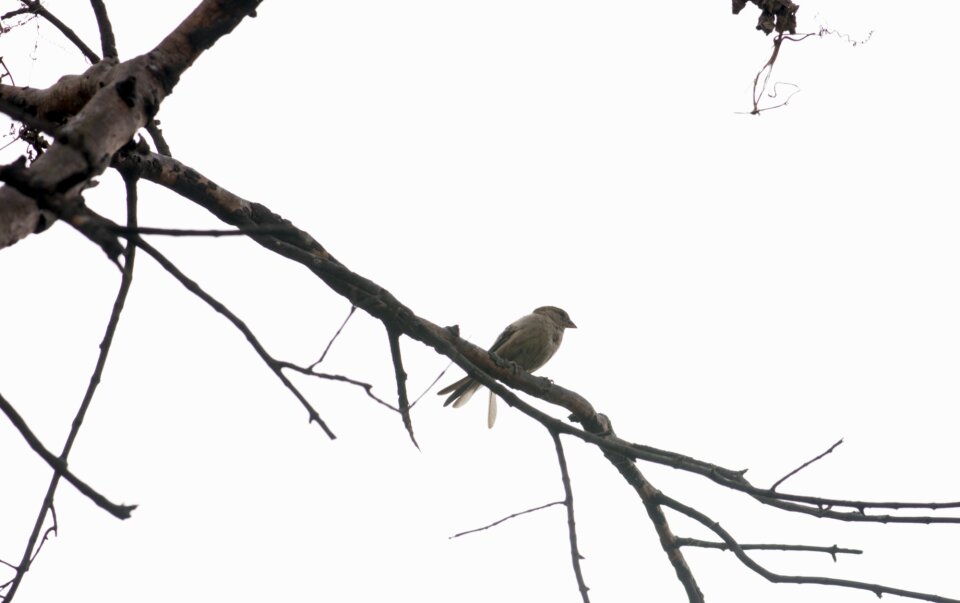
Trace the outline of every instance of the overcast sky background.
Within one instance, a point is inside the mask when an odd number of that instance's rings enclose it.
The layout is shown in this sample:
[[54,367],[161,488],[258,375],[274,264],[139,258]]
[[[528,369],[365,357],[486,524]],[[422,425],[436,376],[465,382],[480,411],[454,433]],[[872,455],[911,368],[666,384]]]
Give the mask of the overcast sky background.
[[[938,25],[959,22],[960,5],[944,2],[917,8],[862,0],[801,2],[800,31],[834,28],[862,45],[835,36],[785,44],[772,79],[801,87],[787,108],[749,116],[752,77],[769,56],[771,40],[754,31],[756,8],[731,17],[728,2],[368,1],[265,4],[189,69],[158,114],[175,157],[246,199],[263,203],[309,232],[350,268],[386,287],[416,312],[487,347],[506,324],[543,304],[563,306],[579,326],[541,373],[580,393],[612,418],[620,436],[738,469],[763,487],[842,437],[846,444],[781,487],[788,492],[864,499],[957,500],[960,303],[956,144],[958,129],[953,41]],[[45,546],[15,599],[20,603],[72,600],[123,601],[578,601],[561,506],[518,518],[486,532],[451,541],[448,536],[563,497],[553,447],[545,429],[502,405],[496,429],[487,431],[482,398],[454,411],[428,393],[412,415],[422,451],[412,448],[397,416],[345,385],[297,380],[339,439],[329,442],[234,329],[143,255],[103,380],[69,463],[75,472],[113,500],[141,505],[129,521],[119,522],[63,484],[56,499],[61,534]],[[50,448],[59,450],[92,369],[120,276],[99,250],[63,223],[0,252],[0,389]],[[712,516],[742,541],[835,545],[867,550],[834,564],[825,554],[756,553],[755,558],[777,572],[840,576],[960,597],[953,550],[960,527],[850,525],[777,512],[692,475],[641,464],[654,486]],[[306,271],[244,240],[156,240],[158,248],[249,323],[275,357],[305,364],[316,360],[350,306]],[[597,450],[566,439],[585,571],[593,602],[686,600],[641,504]],[[5,419],[0,422],[0,560],[18,561],[50,474]],[[871,593],[766,583],[723,552],[687,549],[687,557],[709,601],[873,601]],[[0,36],[0,54],[20,85],[43,87],[87,65],[78,51],[46,22],[34,22]],[[396,396],[387,340],[379,323],[358,312],[321,368],[371,382],[382,397]],[[122,59],[148,51],[189,13],[195,1],[108,2]],[[141,225],[195,228],[219,226],[205,211],[146,182],[141,185]],[[418,396],[448,363],[416,342],[402,342],[411,393]],[[86,2],[48,0],[44,4],[99,50],[94,17]],[[109,171],[85,197],[96,210],[123,220],[121,179]],[[707,531],[669,513],[676,534],[713,539]],[[16,144],[0,156],[7,163],[24,150]]]

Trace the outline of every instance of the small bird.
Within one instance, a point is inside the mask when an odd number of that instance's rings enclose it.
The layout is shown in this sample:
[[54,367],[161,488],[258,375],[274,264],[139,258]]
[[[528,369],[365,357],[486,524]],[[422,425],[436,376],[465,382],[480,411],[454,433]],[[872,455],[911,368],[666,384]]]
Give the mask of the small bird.
[[[507,361],[511,361],[524,370],[532,372],[543,366],[556,352],[562,341],[564,329],[577,327],[564,310],[553,306],[544,306],[508,325],[488,351]],[[452,404],[454,408],[464,405],[480,387],[480,383],[467,376],[438,391],[438,395],[450,394],[443,406]],[[489,397],[488,416],[488,427],[492,428],[495,422],[497,412],[496,395],[492,390]]]

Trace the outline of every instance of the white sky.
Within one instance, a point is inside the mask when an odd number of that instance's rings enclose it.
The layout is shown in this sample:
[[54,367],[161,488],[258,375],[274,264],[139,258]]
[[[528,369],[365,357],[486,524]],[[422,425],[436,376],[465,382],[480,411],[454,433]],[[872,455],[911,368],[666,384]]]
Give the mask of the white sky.
[[[747,116],[754,71],[766,61],[771,40],[754,31],[755,8],[733,18],[727,2],[638,2],[369,0],[294,4],[270,2],[200,59],[161,108],[160,117],[175,156],[246,199],[264,203],[316,237],[346,265],[386,287],[418,313],[488,346],[504,325],[542,304],[561,305],[580,326],[541,373],[588,398],[626,438],[749,471],[755,484],[765,486],[841,437],[845,445],[782,487],[789,492],[868,499],[955,500],[960,337],[955,146],[958,132],[953,41],[941,25],[958,22],[960,5],[944,2],[909,11],[892,2],[801,2],[800,30],[827,25],[870,43],[854,47],[835,37],[785,45],[773,78],[802,87],[786,109]],[[343,385],[298,381],[340,439],[330,443],[234,330],[143,255],[104,379],[70,461],[73,471],[114,500],[140,504],[131,521],[118,522],[63,484],[56,500],[61,534],[44,548],[15,600],[19,603],[65,600],[130,601],[580,601],[570,565],[564,511],[555,507],[452,542],[449,535],[563,497],[552,445],[543,429],[502,405],[497,427],[488,432],[480,399],[459,410],[444,409],[431,393],[413,413],[422,453],[410,446],[397,416]],[[67,226],[61,225],[0,252],[0,388],[50,448],[59,449],[84,389],[120,278],[100,252]],[[742,541],[840,545],[868,551],[835,564],[825,555],[756,554],[773,571],[841,576],[960,597],[952,549],[960,527],[862,526],[781,514],[677,471],[640,465],[655,486],[711,515]],[[154,243],[249,323],[274,356],[306,364],[317,358],[350,306],[308,273],[243,240],[161,240]],[[594,602],[686,600],[641,505],[597,450],[566,440],[586,575]],[[0,424],[0,559],[18,560],[50,474],[4,419]],[[869,601],[870,593],[765,583],[725,553],[688,549],[687,557],[709,601]],[[81,55],[47,23],[0,36],[0,53],[20,84],[42,87],[85,67]],[[395,396],[387,340],[378,323],[359,313],[337,342],[324,368],[372,382],[381,397]],[[196,3],[108,2],[123,59],[151,49]],[[216,228],[204,211],[149,184],[142,185],[141,225]],[[404,340],[405,364],[416,396],[447,363],[419,344]],[[88,3],[49,0],[44,4],[99,49]],[[109,172],[86,198],[96,210],[123,219],[120,178]],[[670,514],[678,535],[710,538],[708,532]]]

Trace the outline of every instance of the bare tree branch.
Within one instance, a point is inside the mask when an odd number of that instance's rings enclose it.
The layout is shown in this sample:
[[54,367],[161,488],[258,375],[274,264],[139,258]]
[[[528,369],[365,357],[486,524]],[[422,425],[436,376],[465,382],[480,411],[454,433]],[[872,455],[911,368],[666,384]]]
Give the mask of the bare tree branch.
[[517,517],[554,506],[566,504],[564,501],[557,501],[511,514],[492,523],[479,528],[469,530],[455,534],[449,537],[451,539],[457,538],[469,534],[487,530],[513,518]]
[[[444,354],[513,407],[547,427],[554,441],[564,487],[572,561],[582,599],[590,601],[582,575],[573,510],[573,495],[560,434],[565,433],[598,446],[640,498],[690,602],[703,602],[703,597],[680,547],[729,548],[746,566],[774,582],[819,583],[936,601],[955,600],[854,581],[775,574],[761,567],[743,552],[747,549],[797,550],[859,554],[855,549],[767,544],[740,545],[707,516],[663,494],[649,483],[636,465],[637,459],[667,465],[707,477],[722,486],[743,492],[766,504],[788,511],[847,521],[918,523],[959,523],[960,518],[867,514],[874,509],[952,508],[960,503],[875,503],[776,493],[779,484],[832,451],[840,442],[763,490],[748,483],[742,471],[735,471],[671,452],[631,443],[615,436],[610,420],[577,393],[497,362],[490,354],[461,338],[455,329],[445,329],[417,315],[385,289],[341,264],[316,240],[263,205],[240,199],[172,159],[154,117],[161,103],[195,59],[258,7],[257,0],[206,0],[149,54],[118,65],[116,45],[103,0],[91,0],[100,31],[105,66],[94,91],[84,92],[76,113],[45,113],[22,102],[31,95],[46,99],[48,92],[0,86],[0,109],[33,121],[55,136],[55,143],[31,167],[19,162],[0,170],[8,185],[0,190],[0,248],[46,226],[41,211],[68,222],[101,247],[113,261],[124,251],[124,282],[129,288],[135,248],[140,246],[185,287],[232,322],[331,439],[334,435],[282,370],[286,368],[311,376],[347,382],[364,387],[369,397],[400,413],[405,427],[416,446],[399,337],[404,334]],[[342,376],[314,372],[347,322],[337,330],[318,361],[306,369],[271,357],[243,322],[140,237],[147,234],[182,236],[211,236],[246,235],[269,250],[305,266],[353,305],[348,320],[358,306],[383,323],[387,331],[398,391],[397,409],[373,395],[371,386]],[[209,230],[137,229],[135,178],[140,176],[160,183],[196,202],[239,230]],[[121,170],[128,185],[129,223],[124,230],[85,207],[81,193],[110,162]],[[48,512],[55,518],[42,540],[57,529],[52,494],[60,475],[68,476],[66,458],[100,378],[109,337],[60,460],[54,457],[54,478],[23,561],[18,567],[10,598],[40,547],[34,544]],[[750,0],[762,10],[758,29],[778,32],[768,66],[771,70],[786,33],[795,31],[797,6],[788,0]],[[724,542],[712,543],[675,537],[663,509],[672,508],[710,527]],[[530,405],[508,388],[514,388],[567,410],[584,429],[574,428]],[[130,142],[140,127],[146,127],[161,154],[133,151]],[[110,338],[127,291],[122,288],[107,330]],[[36,1],[22,0],[35,13],[47,12]],[[559,503],[553,503],[507,517],[480,531],[516,516]],[[745,7],[747,0],[734,0],[734,13]],[[127,237],[126,249],[120,245],[119,237]]]
[[372,384],[353,379],[342,375],[316,372],[313,368],[303,367],[284,361],[278,361],[277,363],[280,368],[292,370],[308,376],[315,377],[320,379],[343,382],[358,386],[365,390],[367,396],[374,400],[379,404],[395,412],[400,413],[399,409],[381,399],[372,392],[373,386]]
[[704,603],[704,597],[689,566],[686,561],[677,543],[677,538],[673,533],[662,510],[660,502],[661,493],[649,483],[636,466],[633,461],[625,457],[604,451],[604,454],[639,495],[650,519],[658,534],[661,545],[675,571],[678,579],[683,586],[690,603]]
[[[207,49],[232,30],[259,5],[259,0],[235,0],[231,2],[204,0],[189,16],[150,52],[113,67],[103,85],[73,118],[61,128],[57,141],[29,167],[31,189],[29,193],[6,186],[0,190],[0,248],[13,244],[44,226],[39,211],[46,209],[56,216],[74,213],[79,194],[92,178],[108,167],[111,159],[156,113],[162,101],[174,88],[183,72]],[[107,231],[99,224],[90,225],[83,222],[74,225],[86,236],[96,243],[113,259],[123,250],[114,234]]]
[[330,439],[336,439],[335,435],[303,395],[283,373],[281,369],[283,365],[269,354],[246,324],[224,305],[205,291],[194,281],[188,277],[169,260],[158,251],[143,240],[138,238],[132,238],[131,242],[142,249],[153,258],[170,274],[176,279],[189,291],[201,299],[217,312],[229,320],[244,336],[264,362],[279,379],[288,390],[298,399],[309,415],[309,422],[316,422]]
[[[461,338],[451,329],[442,328],[416,315],[386,290],[343,266],[315,239],[263,205],[242,199],[176,160],[156,154],[127,153],[118,158],[117,164],[135,169],[145,178],[196,202],[225,222],[237,227],[282,226],[289,228],[287,233],[274,236],[251,236],[257,243],[310,269],[333,289],[378,319],[397,321],[405,335],[423,342],[449,358],[511,405],[548,426],[598,446],[604,451],[680,469],[701,475],[723,486],[749,494],[760,502],[793,512],[846,521],[886,523],[960,523],[958,517],[867,515],[864,510],[872,508],[904,509],[913,508],[942,509],[960,507],[960,502],[931,503],[858,501],[788,494],[754,486],[744,478],[745,471],[735,471],[673,452],[628,442],[612,435],[603,435],[605,417],[598,415],[589,402],[578,394],[542,378],[509,370],[497,365],[485,350]],[[589,430],[584,431],[562,422],[525,403],[497,381],[568,410]],[[857,512],[837,512],[832,507],[852,508]]]
[[52,14],[36,0],[21,0],[22,3],[32,12],[44,18],[56,28],[82,52],[91,63],[98,63],[101,59],[90,47],[85,44],[73,30]]
[[102,53],[104,58],[118,58],[118,53],[115,39],[112,27],[107,12],[106,8],[102,0],[91,0],[91,4],[96,17],[101,39]]
[[[52,530],[56,530],[56,518],[53,506],[55,493],[62,475],[73,485],[78,486],[66,469],[67,459],[71,451],[100,381],[118,324],[132,283],[135,263],[136,251],[134,246],[128,245],[124,252],[124,263],[120,286],[114,302],[105,332],[100,344],[100,351],[95,367],[59,458],[55,459],[59,465],[53,465],[54,472],[17,571],[4,598],[5,603],[11,602],[23,578],[40,548],[36,543],[48,512],[55,518]],[[127,227],[136,229],[137,225],[137,193],[136,176],[129,172],[123,171],[127,197]],[[119,507],[114,514],[121,519],[126,519],[137,506],[132,505]],[[45,542],[50,530],[43,533],[41,544]],[[92,498],[100,507],[110,509],[99,502],[97,498]],[[42,453],[34,447],[47,460],[45,454],[53,457],[48,451]]]
[[30,447],[53,469],[58,480],[61,475],[81,493],[97,505],[119,519],[127,519],[138,505],[124,505],[113,503],[71,472],[64,461],[49,451],[32,431],[18,412],[4,397],[0,394],[0,408]]
[[825,451],[817,456],[804,463],[781,478],[772,485],[769,489],[771,491],[775,491],[778,486],[786,480],[813,463],[833,452],[833,450],[843,443],[843,439],[842,438]]
[[410,408],[406,386],[407,375],[403,368],[399,339],[400,335],[399,332],[387,324],[387,330],[392,360],[394,368],[398,397],[398,406],[403,424],[413,444],[419,451],[419,446],[415,437],[410,414]]
[[0,16],[0,20],[5,20],[10,18],[24,14],[36,14],[31,8],[27,7],[20,7],[22,8],[12,10],[7,12]]
[[411,409],[438,383],[453,364],[451,360],[447,365],[435,378],[414,401],[410,405]]
[[142,227],[134,229],[118,226],[112,230],[122,236],[161,236],[184,237],[207,237],[214,238],[234,236],[248,236],[258,234],[283,234],[290,231],[289,227],[277,226],[255,226],[241,227],[234,229],[181,229]]
[[580,562],[583,558],[578,547],[576,527],[573,504],[573,494],[568,469],[562,444],[559,434],[554,430],[548,429],[554,442],[559,465],[561,472],[561,478],[565,494],[564,503],[567,513],[567,519],[571,558],[578,587],[583,603],[591,603],[588,594],[589,589],[585,583]]
[[[55,134],[60,124],[79,112],[96,93],[106,85],[107,79],[116,65],[115,61],[108,60],[99,62],[87,69],[84,73],[65,75],[52,85],[44,89],[0,84],[0,110],[17,120],[51,135]],[[26,121],[31,117],[41,121],[32,122]]]
[[[858,555],[863,554],[863,550],[845,548],[841,548],[836,545],[828,547],[805,545],[771,544],[739,544],[740,548],[744,550],[758,550],[804,552],[818,552],[830,554],[835,562],[838,554],[849,554]],[[732,550],[726,542],[713,542],[681,537],[677,539],[677,546],[687,546],[725,550]]]
[[743,549],[731,535],[716,522],[701,512],[660,493],[658,497],[660,504],[677,511],[695,520],[717,534],[744,565],[772,583],[816,584],[868,591],[879,597],[889,594],[937,603],[960,603],[960,599],[954,599],[931,594],[895,588],[882,585],[857,581],[816,576],[793,576],[774,573],[761,566],[745,553]]
[[330,350],[333,344],[339,336],[357,309],[355,305],[352,304],[347,316],[327,344],[319,359],[307,367],[310,371],[323,362]]
[[145,127],[153,142],[158,152],[163,155],[172,156],[172,152],[163,134],[163,132],[159,125],[160,121],[154,118],[147,123]]

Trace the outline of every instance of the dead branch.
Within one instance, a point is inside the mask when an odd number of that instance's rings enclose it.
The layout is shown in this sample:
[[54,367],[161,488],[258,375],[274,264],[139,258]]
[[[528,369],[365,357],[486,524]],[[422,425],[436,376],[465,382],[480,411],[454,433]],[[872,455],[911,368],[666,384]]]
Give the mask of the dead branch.
[[[137,249],[129,244],[124,251],[124,262],[120,286],[112,308],[109,320],[99,347],[98,359],[60,455],[54,459],[57,463],[52,477],[17,570],[3,601],[10,603],[22,580],[43,544],[51,533],[55,533],[57,524],[54,506],[54,497],[61,475],[73,485],[78,485],[66,468],[68,458],[100,381],[119,321],[132,283]],[[136,177],[128,172],[124,172],[127,210],[127,226],[134,229],[137,225],[137,192]],[[128,518],[137,505],[119,507],[112,512],[121,519]],[[37,541],[48,512],[53,516],[53,526],[44,532],[38,546]],[[34,447],[35,451],[49,463],[52,456],[48,451]],[[30,442],[29,429],[20,433]],[[90,498],[102,508],[106,508],[97,498]],[[92,495],[81,490],[87,497]],[[96,497],[103,498],[95,492]],[[0,402],[5,403],[0,396]]]
[[872,592],[878,597],[889,594],[937,603],[960,603],[960,600],[931,594],[905,590],[878,584],[816,576],[795,576],[778,574],[770,571],[760,565],[745,553],[743,548],[720,524],[701,512],[660,493],[659,498],[660,503],[683,514],[700,523],[720,537],[723,541],[744,565],[772,583],[817,584]]
[[813,463],[833,452],[833,450],[843,443],[843,439],[841,438],[824,452],[807,461],[778,480],[768,489],[772,492],[776,490],[776,488],[786,480]]
[[561,472],[561,479],[565,494],[564,503],[567,513],[568,534],[570,543],[570,550],[572,563],[579,590],[583,603],[590,603],[588,592],[589,590],[585,583],[580,562],[584,558],[579,551],[573,503],[573,494],[566,460],[559,434],[553,430],[548,430],[554,443],[559,465]]
[[62,476],[81,493],[100,507],[119,519],[127,519],[138,505],[120,505],[112,502],[72,473],[67,467],[66,463],[47,449],[32,431],[18,412],[4,397],[0,394],[0,409],[8,418],[26,442],[54,471],[57,477]]
[[401,412],[398,408],[386,402],[377,396],[372,391],[374,385],[337,374],[321,373],[309,367],[302,367],[286,361],[278,361],[277,364],[280,368],[292,370],[308,376],[315,377],[321,379],[347,383],[358,386],[365,390],[367,396],[379,404],[395,412]]
[[330,350],[333,344],[346,326],[350,319],[354,314],[356,310],[356,306],[351,305],[350,309],[347,316],[327,344],[322,353],[319,359],[312,364],[307,369],[312,371],[315,367],[323,362]]
[[492,523],[482,527],[460,532],[449,537],[451,539],[457,538],[469,534],[487,530],[513,518],[558,505],[564,505],[565,501],[557,501],[511,514]]
[[99,56],[83,42],[76,33],[59,19],[42,6],[38,0],[20,0],[28,8],[28,12],[31,12],[40,16],[47,20],[78,48],[91,63],[96,63],[101,60]]
[[283,373],[281,363],[275,359],[269,354],[246,324],[223,304],[205,291],[201,287],[182,272],[169,260],[158,251],[140,238],[132,237],[130,242],[143,250],[157,261],[160,265],[189,291],[201,299],[217,312],[229,320],[245,337],[264,362],[279,379],[288,390],[295,396],[308,413],[309,422],[316,422],[330,439],[337,439],[334,434],[309,402],[303,395]]
[[102,0],[91,0],[91,4],[96,18],[100,34],[103,58],[118,58],[118,53],[114,34],[107,12],[106,7]]
[[404,427],[409,435],[412,442],[419,451],[419,446],[414,435],[406,386],[407,375],[403,367],[399,339],[400,335],[398,331],[388,325],[387,330],[392,361],[393,363],[397,387],[398,401],[398,406]]
[[[259,0],[241,0],[225,3],[214,0],[204,0],[179,26],[150,52],[107,69],[102,86],[73,118],[61,128],[56,142],[29,167],[30,193],[7,186],[0,189],[0,249],[48,226],[39,212],[46,208],[54,215],[74,214],[80,193],[93,177],[103,172],[116,152],[130,141],[136,132],[154,116],[164,98],[172,91],[182,74],[202,53],[234,28],[259,5]],[[105,231],[101,225],[82,229],[83,234],[99,245],[112,259],[123,250],[113,234]]]
[[[157,154],[134,150],[127,145],[139,127],[149,127],[160,104],[195,58],[233,28],[260,3],[252,0],[229,3],[206,0],[149,54],[120,64],[107,65],[100,81],[102,89],[93,92],[66,126],[54,128],[57,142],[29,168],[24,164],[9,166],[1,172],[10,184],[0,190],[0,232],[0,247],[13,244],[42,225],[39,212],[45,211],[72,224],[113,257],[140,246],[184,286],[233,323],[245,335],[258,354],[332,439],[334,435],[284,374],[284,367],[321,378],[338,378],[314,372],[316,364],[304,368],[276,360],[267,353],[243,322],[139,236],[147,232],[131,223],[125,232],[84,206],[81,191],[111,162],[129,178],[142,177],[167,187],[211,211],[214,215],[266,248],[308,268],[329,287],[384,324],[387,329],[398,389],[398,408],[382,403],[399,412],[415,445],[399,342],[401,334],[419,341],[446,356],[513,407],[547,427],[555,442],[564,486],[573,565],[584,601],[588,593],[580,571],[570,483],[559,434],[566,433],[599,447],[640,498],[658,534],[660,542],[691,602],[703,602],[703,596],[680,548],[701,544],[674,536],[663,509],[669,507],[702,523],[719,536],[723,543],[709,543],[710,548],[728,547],[747,567],[774,582],[817,583],[936,601],[956,600],[855,581],[774,574],[743,553],[748,548],[803,545],[740,545],[711,518],[663,494],[645,479],[636,464],[637,459],[670,466],[707,477],[722,486],[748,494],[760,502],[789,511],[848,521],[919,523],[959,523],[960,518],[869,514],[867,509],[952,508],[960,503],[877,503],[785,494],[774,490],[785,479],[832,451],[810,460],[767,489],[756,488],[745,479],[744,474],[686,456],[625,441],[615,435],[610,420],[577,393],[497,362],[484,350],[459,337],[459,333],[421,318],[385,289],[341,264],[315,239],[266,207],[235,196],[169,156],[168,149]],[[762,10],[758,30],[778,33],[767,67],[772,68],[786,32],[795,32],[797,6],[788,0],[750,0]],[[513,388],[567,410],[584,429],[568,425],[521,400]],[[100,28],[105,55],[116,54],[109,22],[101,0],[92,0]],[[785,549],[833,553],[854,551],[833,546]],[[7,99],[27,117],[34,108]],[[15,94],[9,87],[0,87],[0,100]],[[734,0],[734,13],[746,6],[746,0]],[[127,237],[126,250],[119,245],[119,236]],[[123,268],[132,270],[132,254]],[[345,377],[340,380],[364,386]]]
[[[819,552],[831,555],[835,562],[838,554],[849,554],[858,555],[863,554],[863,550],[845,548],[841,548],[835,545],[829,547],[806,545],[768,544],[739,544],[740,548],[744,550],[757,550],[803,552]],[[709,548],[727,551],[732,549],[726,542],[714,542],[682,537],[677,539],[677,546],[691,546],[701,548]]]

